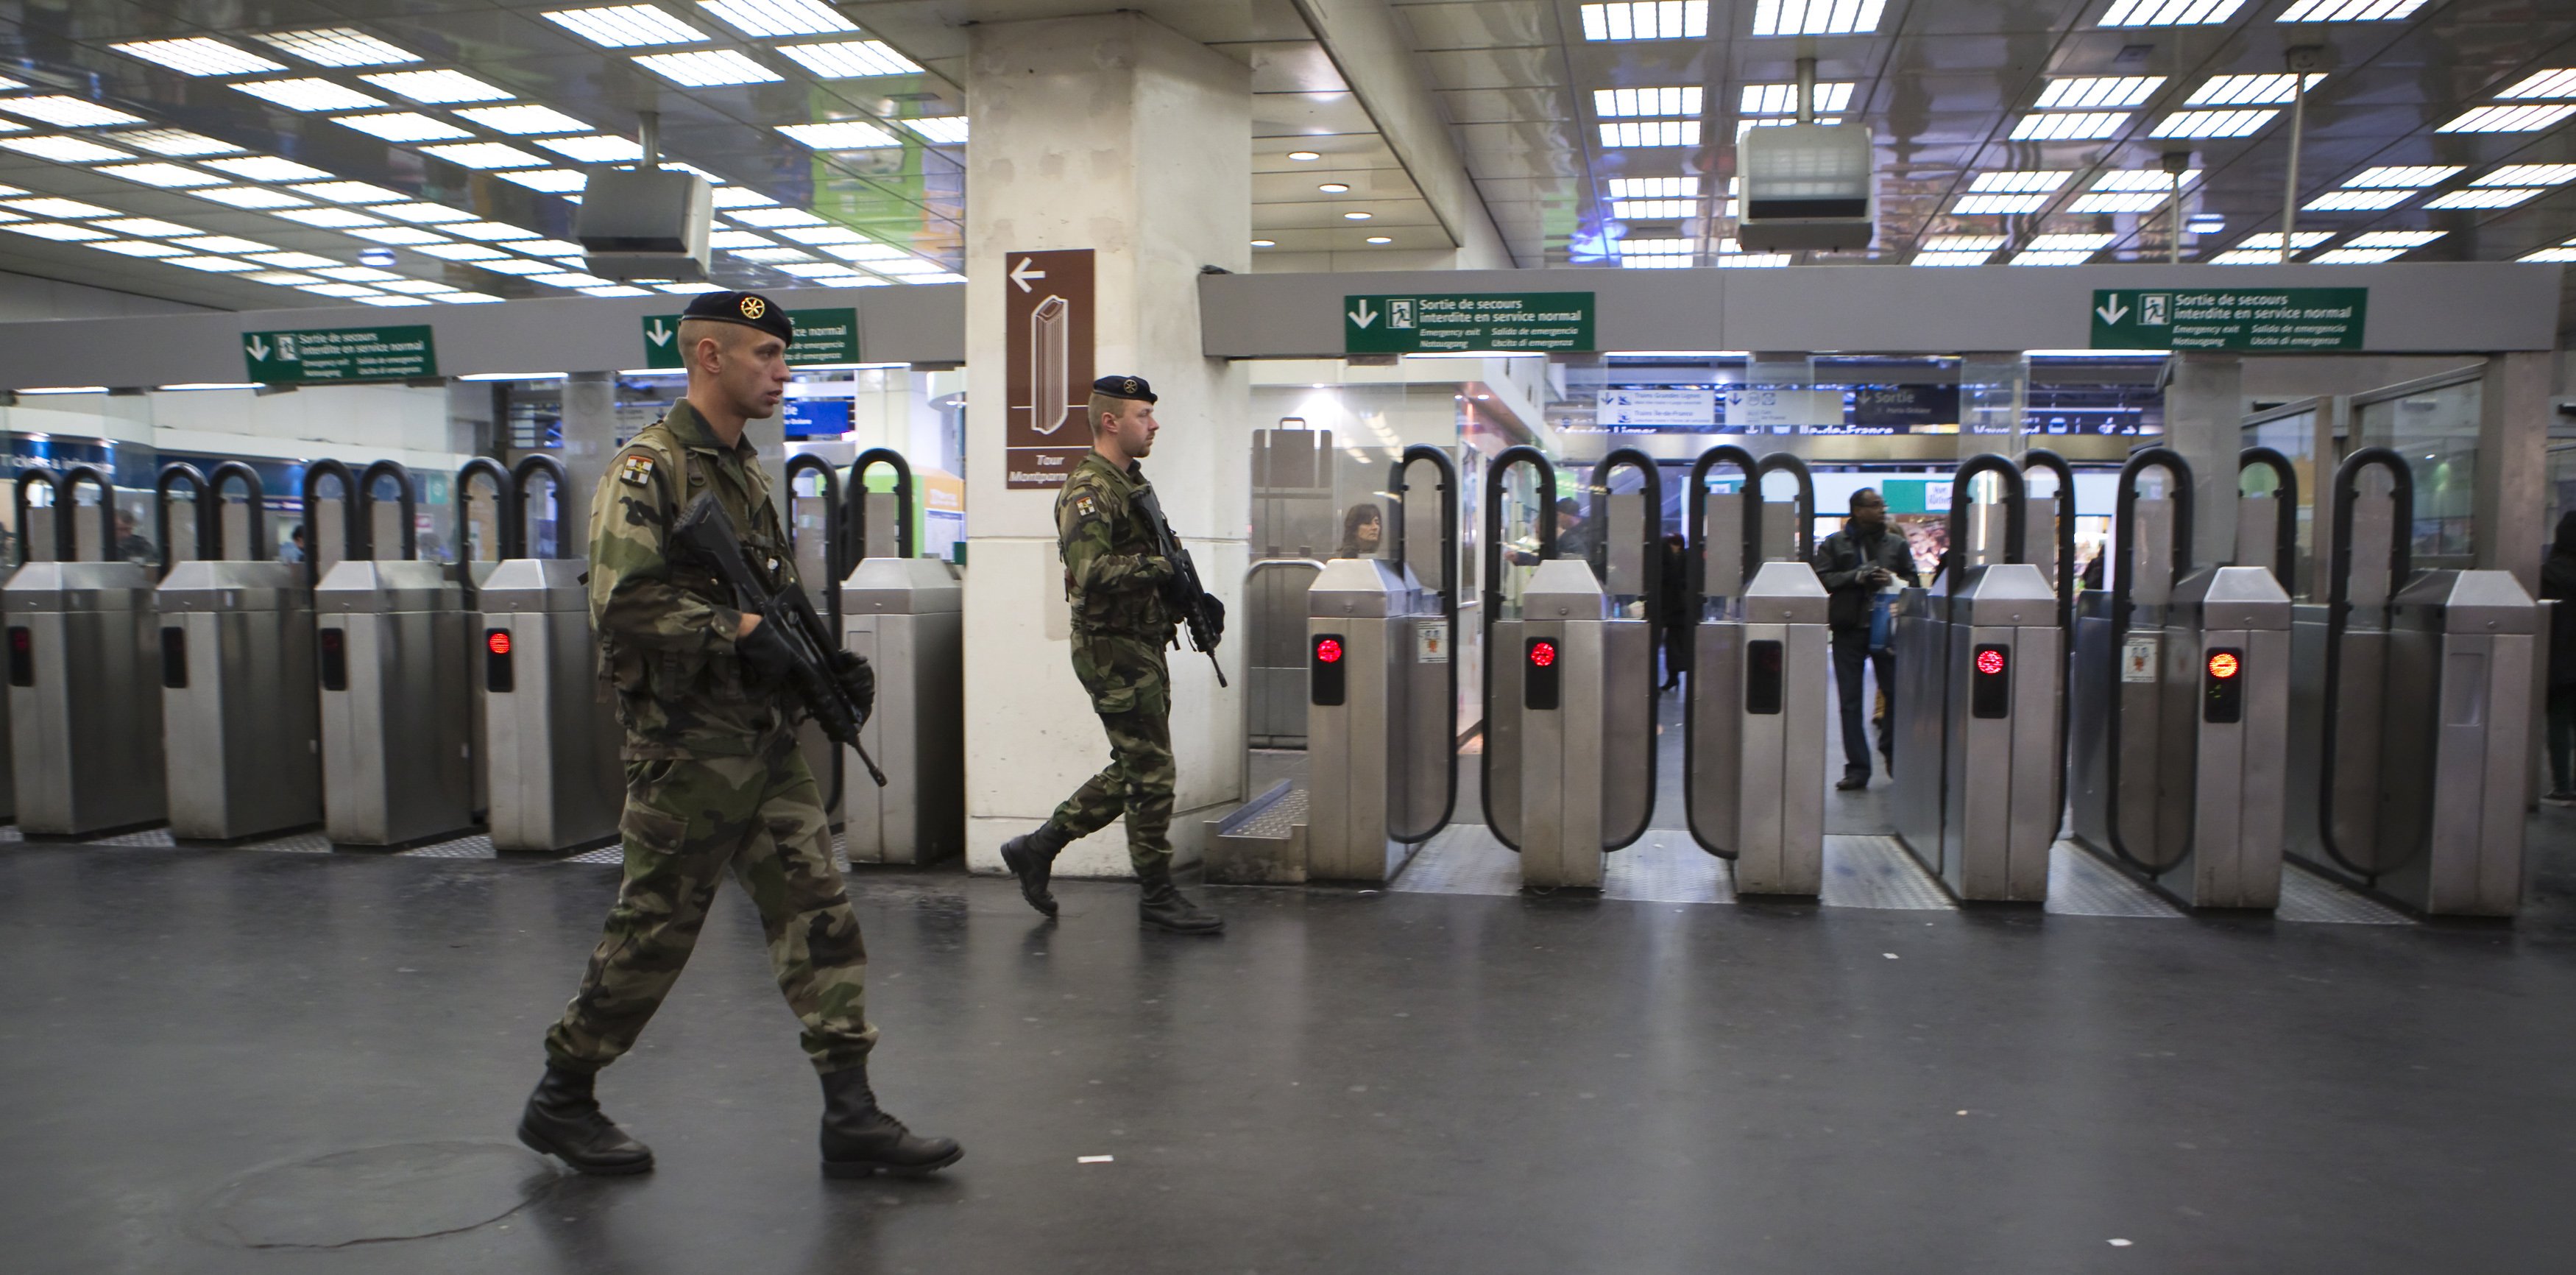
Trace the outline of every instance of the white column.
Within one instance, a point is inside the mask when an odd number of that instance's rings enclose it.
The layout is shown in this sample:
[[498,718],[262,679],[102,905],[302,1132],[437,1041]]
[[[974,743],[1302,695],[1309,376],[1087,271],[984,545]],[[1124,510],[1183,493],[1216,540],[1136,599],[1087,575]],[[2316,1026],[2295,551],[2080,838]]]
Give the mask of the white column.
[[[563,530],[578,554],[587,554],[587,520],[590,502],[610,460],[618,448],[614,374],[609,372],[575,372],[567,375],[562,391],[559,427],[563,446],[558,459],[565,465],[571,488],[566,501],[568,526]],[[499,428],[508,429],[506,420]]]
[[2534,352],[2496,354],[2487,361],[2482,388],[2473,508],[2474,558],[2477,568],[2510,571],[2527,591],[2537,594],[2539,565],[2555,529],[2544,524],[2547,514],[2548,436],[2553,411],[2551,401],[2551,354]]
[[[969,30],[968,112],[976,121],[969,147],[967,500],[969,535],[965,599],[969,867],[998,873],[1001,841],[1034,828],[1110,755],[1101,728],[1069,665],[1066,610],[1052,516],[1054,491],[1004,488],[1004,253],[1088,248],[1095,252],[1097,372],[1137,374],[1154,384],[1163,430],[1145,469],[1210,586],[1234,609],[1247,563],[1249,395],[1244,371],[1201,356],[1197,279],[1203,265],[1245,271],[1250,257],[1250,94],[1248,68],[1135,13],[979,25]],[[1179,863],[1195,862],[1204,842],[1201,822],[1242,798],[1241,693],[1217,689],[1207,658],[1184,648],[1170,652],[1179,789],[1171,835]],[[1123,827],[1115,824],[1065,851],[1056,871],[1071,876],[1128,876]],[[1238,687],[1241,662],[1231,641],[1222,654]]]
[[2201,567],[2233,561],[2238,528],[2237,469],[2245,411],[2240,357],[2228,354],[2178,353],[2172,356],[2172,375],[2165,392],[2166,445],[2181,454],[2192,468],[2194,493],[2193,565]]

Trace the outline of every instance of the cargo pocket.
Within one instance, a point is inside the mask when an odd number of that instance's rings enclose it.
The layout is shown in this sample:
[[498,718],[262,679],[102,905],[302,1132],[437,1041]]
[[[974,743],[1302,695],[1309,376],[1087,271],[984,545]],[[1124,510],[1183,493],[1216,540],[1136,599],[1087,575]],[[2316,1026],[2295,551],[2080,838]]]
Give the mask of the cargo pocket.
[[1115,641],[1094,638],[1086,640],[1078,639],[1074,645],[1074,663],[1077,674],[1097,713],[1103,716],[1130,713],[1137,707],[1137,686],[1132,671],[1122,665]]
[[[685,842],[688,824],[686,819],[630,800],[618,823],[621,840],[630,853],[638,850],[666,854],[677,853]],[[645,763],[651,766],[668,763]]]

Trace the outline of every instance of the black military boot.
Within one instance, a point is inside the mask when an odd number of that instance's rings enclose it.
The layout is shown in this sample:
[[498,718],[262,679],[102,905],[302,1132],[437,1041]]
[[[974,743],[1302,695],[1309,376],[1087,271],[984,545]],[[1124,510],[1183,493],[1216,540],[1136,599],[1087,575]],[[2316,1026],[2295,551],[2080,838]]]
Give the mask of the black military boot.
[[1049,890],[1052,863],[1067,841],[1065,834],[1050,821],[1037,830],[1009,840],[1002,847],[1001,856],[1007,868],[1017,877],[1024,897],[1032,907],[1050,918],[1057,915],[1059,906]]
[[578,1171],[596,1175],[626,1175],[650,1172],[654,1167],[653,1153],[603,1114],[594,1096],[595,1073],[573,1070],[550,1064],[527,1104],[516,1135],[523,1144],[542,1154],[553,1154]]
[[1149,869],[1139,869],[1138,876],[1143,889],[1139,912],[1141,925],[1169,932],[1188,934],[1218,934],[1224,929],[1224,918],[1199,907],[1174,886],[1167,861]]
[[821,1076],[826,1102],[820,1133],[823,1174],[832,1178],[862,1178],[879,1171],[908,1176],[929,1174],[959,1161],[963,1149],[952,1139],[918,1137],[877,1105],[864,1063]]

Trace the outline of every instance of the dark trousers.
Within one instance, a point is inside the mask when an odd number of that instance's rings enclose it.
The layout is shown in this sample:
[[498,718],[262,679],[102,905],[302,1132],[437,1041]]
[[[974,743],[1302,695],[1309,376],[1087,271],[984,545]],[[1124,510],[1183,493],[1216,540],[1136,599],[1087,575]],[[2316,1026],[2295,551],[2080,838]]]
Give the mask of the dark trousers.
[[[1872,771],[1865,720],[1870,716],[1864,680],[1865,667],[1874,664],[1879,688],[1892,698],[1893,692],[1893,652],[1870,653],[1868,630],[1837,630],[1831,634],[1831,654],[1840,703],[1841,730],[1847,774],[1867,775]],[[1882,725],[1879,750],[1890,758],[1888,767],[1891,774],[1893,742]]]
[[2550,791],[2560,793],[2576,790],[2575,775],[2571,775],[2571,764],[2576,762],[2576,685],[2551,686],[2546,703],[2546,740],[2550,765]]
[[1694,629],[1691,624],[1667,623],[1662,626],[1661,638],[1664,666],[1663,684],[1670,685],[1689,669],[1691,642]]

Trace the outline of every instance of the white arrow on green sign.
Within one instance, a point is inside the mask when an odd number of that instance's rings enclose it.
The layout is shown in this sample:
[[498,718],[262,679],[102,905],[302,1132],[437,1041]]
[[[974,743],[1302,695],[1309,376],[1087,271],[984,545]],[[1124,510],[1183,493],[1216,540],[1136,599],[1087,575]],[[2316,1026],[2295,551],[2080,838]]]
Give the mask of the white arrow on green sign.
[[248,380],[264,384],[291,384],[404,380],[438,377],[432,328],[425,324],[387,327],[254,332],[244,334],[242,348]]
[[2094,290],[2090,324],[2092,348],[2306,352],[2362,350],[2368,299],[2367,288],[2278,288],[2274,289]]
[[[797,336],[787,353],[787,362],[792,366],[859,363],[860,359],[855,308],[841,308],[787,311]],[[685,366],[678,339],[679,313],[644,316],[642,326],[647,369],[677,369]]]
[[1346,353],[1591,351],[1594,347],[1595,295],[1589,292],[1509,294],[1345,295],[1343,308]]

